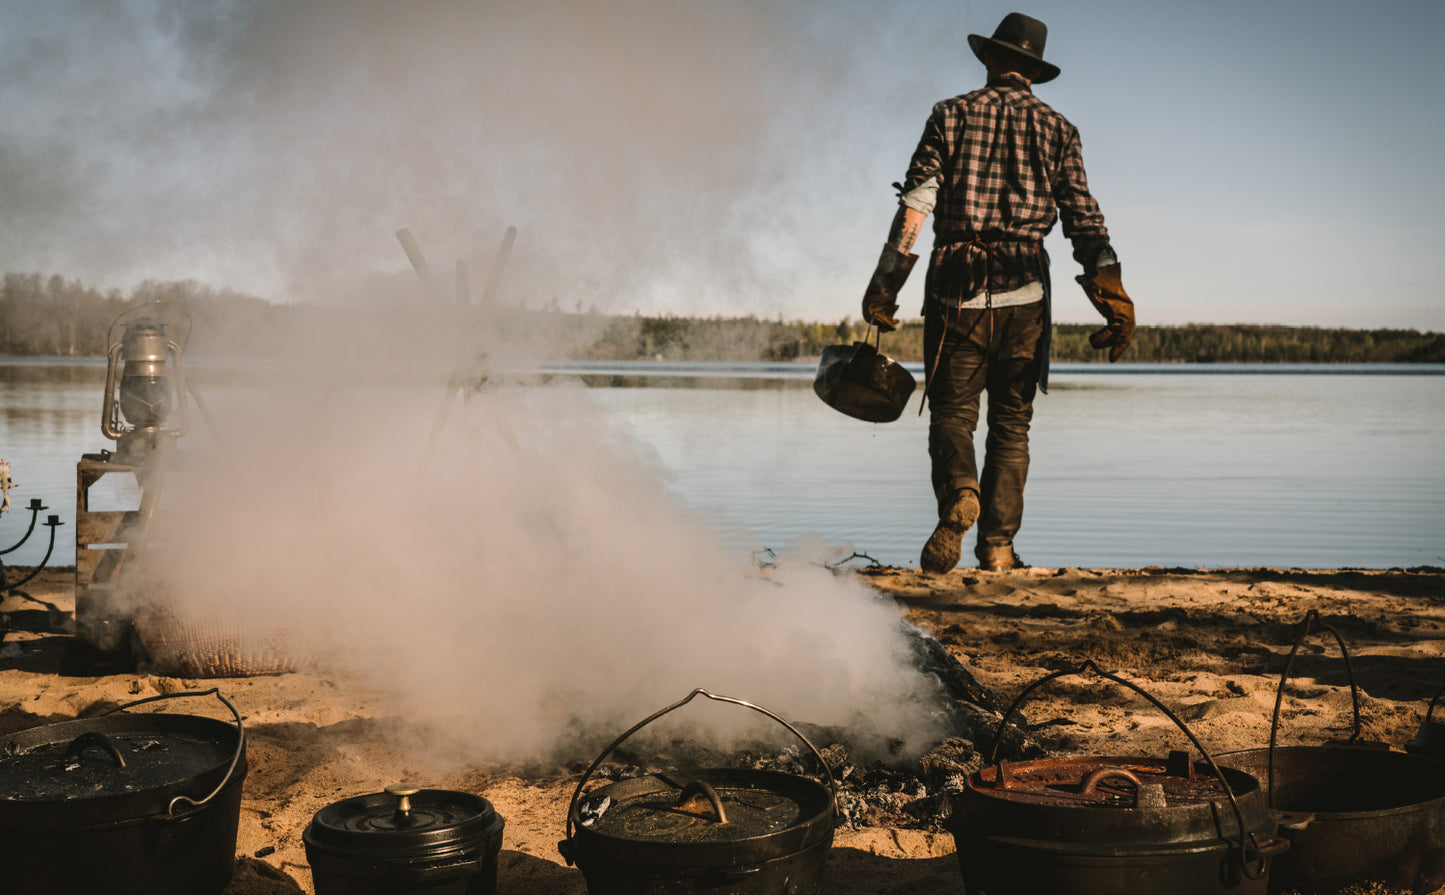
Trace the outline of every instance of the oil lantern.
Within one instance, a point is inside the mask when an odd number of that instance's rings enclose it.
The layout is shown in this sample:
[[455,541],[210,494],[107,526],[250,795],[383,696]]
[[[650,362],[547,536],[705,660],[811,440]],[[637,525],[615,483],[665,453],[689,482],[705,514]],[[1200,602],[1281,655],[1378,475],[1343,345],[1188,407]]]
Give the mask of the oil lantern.
[[123,313],[110,325],[107,374],[101,426],[103,434],[117,442],[117,460],[123,464],[142,465],[165,440],[179,438],[188,430],[185,372],[180,358],[190,329],[189,319],[157,301]]

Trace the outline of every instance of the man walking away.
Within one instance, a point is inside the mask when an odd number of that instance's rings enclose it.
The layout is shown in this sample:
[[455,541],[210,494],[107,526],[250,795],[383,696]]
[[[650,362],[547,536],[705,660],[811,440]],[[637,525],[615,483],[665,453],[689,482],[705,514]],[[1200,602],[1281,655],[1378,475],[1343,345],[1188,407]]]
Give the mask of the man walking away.
[[[1098,204],[1088,190],[1077,128],[1032,94],[1032,85],[1054,80],[1060,70],[1042,58],[1047,32],[1044,23],[1020,13],[1009,13],[989,38],[970,33],[968,44],[987,70],[986,87],[935,104],[899,192],[900,207],[863,300],[863,318],[886,332],[896,327],[897,294],[917,257],[910,252],[926,217],[933,212],[935,237],[924,288],[925,399],[930,405],[929,449],[939,522],[920,554],[924,571],[943,574],[959,564],[963,535],[977,523],[977,559],[985,571],[1023,567],[1013,547],[1023,514],[1023,495],[1029,464],[1028,437],[1036,390],[1046,391],[1050,322],[1049,261],[1042,242],[1058,219],[1085,274],[1076,278],[1108,324],[1090,337],[1115,362],[1128,346],[1134,329],[1133,306],[1122,286],[1119,267]],[[981,394],[986,392],[988,410],[984,468],[980,477],[974,444]]]

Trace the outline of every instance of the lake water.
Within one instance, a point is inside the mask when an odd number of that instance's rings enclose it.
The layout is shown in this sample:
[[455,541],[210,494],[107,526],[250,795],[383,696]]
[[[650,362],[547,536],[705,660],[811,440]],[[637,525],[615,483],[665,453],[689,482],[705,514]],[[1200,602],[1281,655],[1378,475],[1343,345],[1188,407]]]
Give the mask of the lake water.
[[[1440,462],[1445,436],[1445,367],[1056,365],[1050,393],[1037,399],[1026,512],[1016,549],[1033,565],[1095,567],[1227,567],[1376,568],[1445,565],[1445,475]],[[713,521],[739,548],[783,550],[799,538],[815,539],[844,555],[856,551],[886,564],[913,566],[934,522],[926,450],[927,418],[918,416],[918,395],[900,421],[876,426],[848,418],[823,405],[811,392],[812,367],[798,364],[556,364],[554,372],[628,387],[593,387],[587,394],[654,451],[678,497]],[[12,511],[0,518],[0,551],[25,532],[28,500],[39,497],[62,521],[52,565],[74,562],[75,465],[81,454],[114,447],[99,431],[105,362],[0,361],[0,457],[10,462],[16,482]],[[43,556],[48,529],[41,528],[25,545],[3,557],[8,564],[34,564]]]

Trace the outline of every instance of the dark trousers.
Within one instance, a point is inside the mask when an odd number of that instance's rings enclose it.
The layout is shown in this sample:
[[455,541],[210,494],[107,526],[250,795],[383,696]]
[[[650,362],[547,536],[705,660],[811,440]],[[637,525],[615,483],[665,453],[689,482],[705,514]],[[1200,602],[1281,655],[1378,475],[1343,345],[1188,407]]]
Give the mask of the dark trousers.
[[[1028,305],[980,310],[937,310],[931,305],[925,317],[925,361],[929,368],[927,392],[930,409],[929,450],[932,463],[932,482],[941,517],[961,490],[977,493],[982,510],[977,526],[979,545],[1011,545],[1022,521],[1024,489],[1029,465],[1028,438],[1040,368],[1038,350],[1044,322],[1043,302]],[[987,435],[983,473],[979,475],[974,440],[979,414],[980,395],[987,392]]]

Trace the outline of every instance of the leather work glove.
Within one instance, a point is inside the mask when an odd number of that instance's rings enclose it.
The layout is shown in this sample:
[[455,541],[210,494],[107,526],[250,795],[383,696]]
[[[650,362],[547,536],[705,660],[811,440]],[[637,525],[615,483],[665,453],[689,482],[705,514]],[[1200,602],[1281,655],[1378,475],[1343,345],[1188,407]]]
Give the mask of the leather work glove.
[[866,323],[878,326],[881,332],[890,332],[896,329],[898,304],[896,298],[917,259],[917,255],[903,252],[889,244],[885,244],[877,266],[868,285],[862,304],[862,316]]
[[1130,344],[1135,328],[1135,318],[1133,302],[1126,293],[1122,285],[1120,264],[1114,263],[1097,269],[1092,276],[1082,275],[1075,277],[1093,305],[1106,321],[1106,326],[1090,335],[1090,344],[1097,349],[1110,348],[1109,361],[1114,363],[1122,356]]

